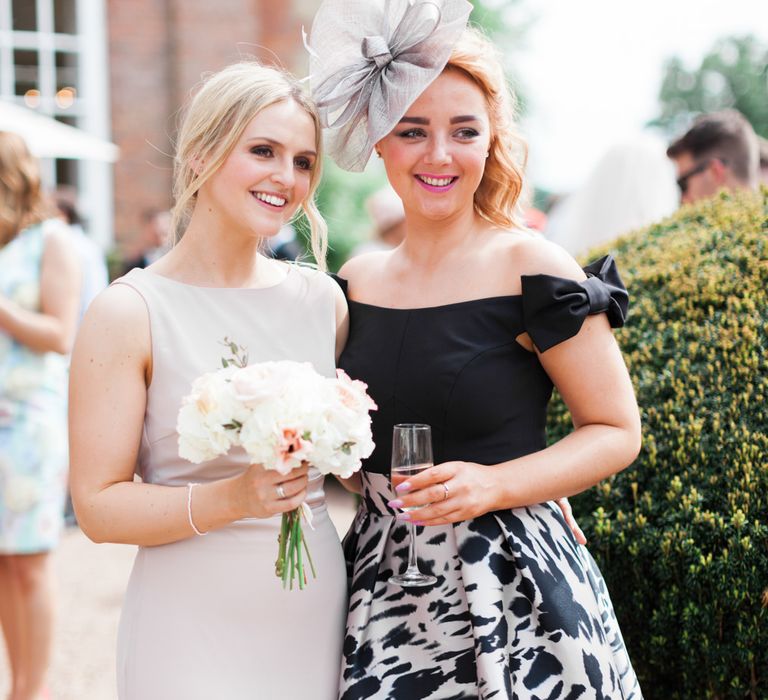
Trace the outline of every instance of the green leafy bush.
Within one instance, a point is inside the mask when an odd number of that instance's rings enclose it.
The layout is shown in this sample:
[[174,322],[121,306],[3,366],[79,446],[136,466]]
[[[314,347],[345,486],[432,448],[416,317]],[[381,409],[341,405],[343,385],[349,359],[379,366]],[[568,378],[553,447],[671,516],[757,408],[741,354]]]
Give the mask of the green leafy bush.
[[[617,335],[633,380],[643,418],[644,446],[634,465],[575,499],[573,508],[587,529],[590,549],[604,572],[646,699],[699,700],[703,698],[768,699],[768,189],[758,194],[725,195],[680,210],[674,217],[621,239],[590,257],[610,250],[616,257],[632,301],[629,322]],[[555,401],[550,418],[550,440],[556,440],[572,428],[563,403]]]

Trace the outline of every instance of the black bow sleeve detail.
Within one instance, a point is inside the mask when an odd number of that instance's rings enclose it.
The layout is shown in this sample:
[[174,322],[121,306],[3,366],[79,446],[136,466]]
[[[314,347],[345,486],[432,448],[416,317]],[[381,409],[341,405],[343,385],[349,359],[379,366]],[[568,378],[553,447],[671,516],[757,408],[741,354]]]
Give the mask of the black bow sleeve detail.
[[343,292],[346,298],[348,291],[348,281],[345,279],[340,277],[336,274],[330,272],[330,277],[339,285]]
[[543,274],[522,276],[522,300],[524,320],[527,331],[541,353],[576,335],[580,330],[587,315],[607,313],[611,327],[622,327],[627,315],[629,299],[627,291],[621,279],[613,257],[608,255],[583,268],[588,277],[585,281],[577,281]]

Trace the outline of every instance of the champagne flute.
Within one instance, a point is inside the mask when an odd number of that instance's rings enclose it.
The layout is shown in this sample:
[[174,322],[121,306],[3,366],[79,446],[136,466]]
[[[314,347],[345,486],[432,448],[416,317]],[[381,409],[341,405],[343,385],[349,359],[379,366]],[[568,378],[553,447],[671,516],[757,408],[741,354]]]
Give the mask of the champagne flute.
[[[430,425],[420,424],[396,424],[393,429],[393,439],[391,469],[391,482],[393,491],[397,499],[396,487],[418,473],[433,466],[431,431]],[[413,522],[409,522],[410,537],[408,566],[404,572],[389,578],[389,583],[404,586],[426,586],[434,584],[437,579],[433,576],[421,572],[418,567],[416,537],[416,528]],[[403,511],[413,511],[419,508],[407,507]]]

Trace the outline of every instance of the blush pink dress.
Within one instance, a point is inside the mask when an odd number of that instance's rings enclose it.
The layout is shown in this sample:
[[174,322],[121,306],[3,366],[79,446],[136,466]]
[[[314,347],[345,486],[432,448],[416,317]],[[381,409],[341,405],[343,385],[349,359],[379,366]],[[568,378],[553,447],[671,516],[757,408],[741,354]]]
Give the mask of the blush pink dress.
[[[241,520],[207,534],[160,546],[139,548],[127,588],[118,635],[117,675],[119,700],[305,700],[336,700],[346,607],[346,576],[339,540],[325,506],[322,476],[311,474],[308,502],[314,513],[314,531],[304,528],[318,576],[303,590],[286,591],[274,573],[280,518]],[[242,450],[198,465],[180,459],[175,425],[180,402],[196,377],[221,366],[221,358],[229,355],[224,337],[248,349],[249,363],[272,360],[309,361],[321,375],[334,375],[335,313],[332,279],[313,269],[292,265],[281,283],[263,289],[203,288],[174,281],[147,270],[135,269],[115,283],[129,285],[143,298],[149,313],[152,341],[153,369],[137,472],[145,482],[183,487],[189,482],[201,483],[234,475],[247,468],[248,458]]]

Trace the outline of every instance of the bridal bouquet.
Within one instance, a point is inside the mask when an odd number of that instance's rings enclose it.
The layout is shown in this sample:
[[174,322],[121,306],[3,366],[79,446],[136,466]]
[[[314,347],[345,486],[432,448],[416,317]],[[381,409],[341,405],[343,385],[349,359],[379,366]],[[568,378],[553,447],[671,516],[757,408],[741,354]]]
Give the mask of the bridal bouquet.
[[[196,464],[220,456],[236,446],[242,447],[253,462],[286,475],[306,461],[322,473],[347,478],[360,468],[362,460],[370,455],[374,448],[369,411],[378,408],[367,393],[365,383],[351,379],[339,369],[335,378],[322,377],[308,362],[276,361],[247,365],[247,356],[237,357],[235,344],[225,341],[239,360],[223,360],[223,368],[203,375],[194,381],[190,394],[184,398],[178,415],[179,455]],[[285,587],[297,580],[301,589],[307,582],[302,552],[303,548],[314,577],[315,571],[302,529],[302,513],[311,527],[311,511],[305,503],[301,508],[283,514],[276,570]]]

